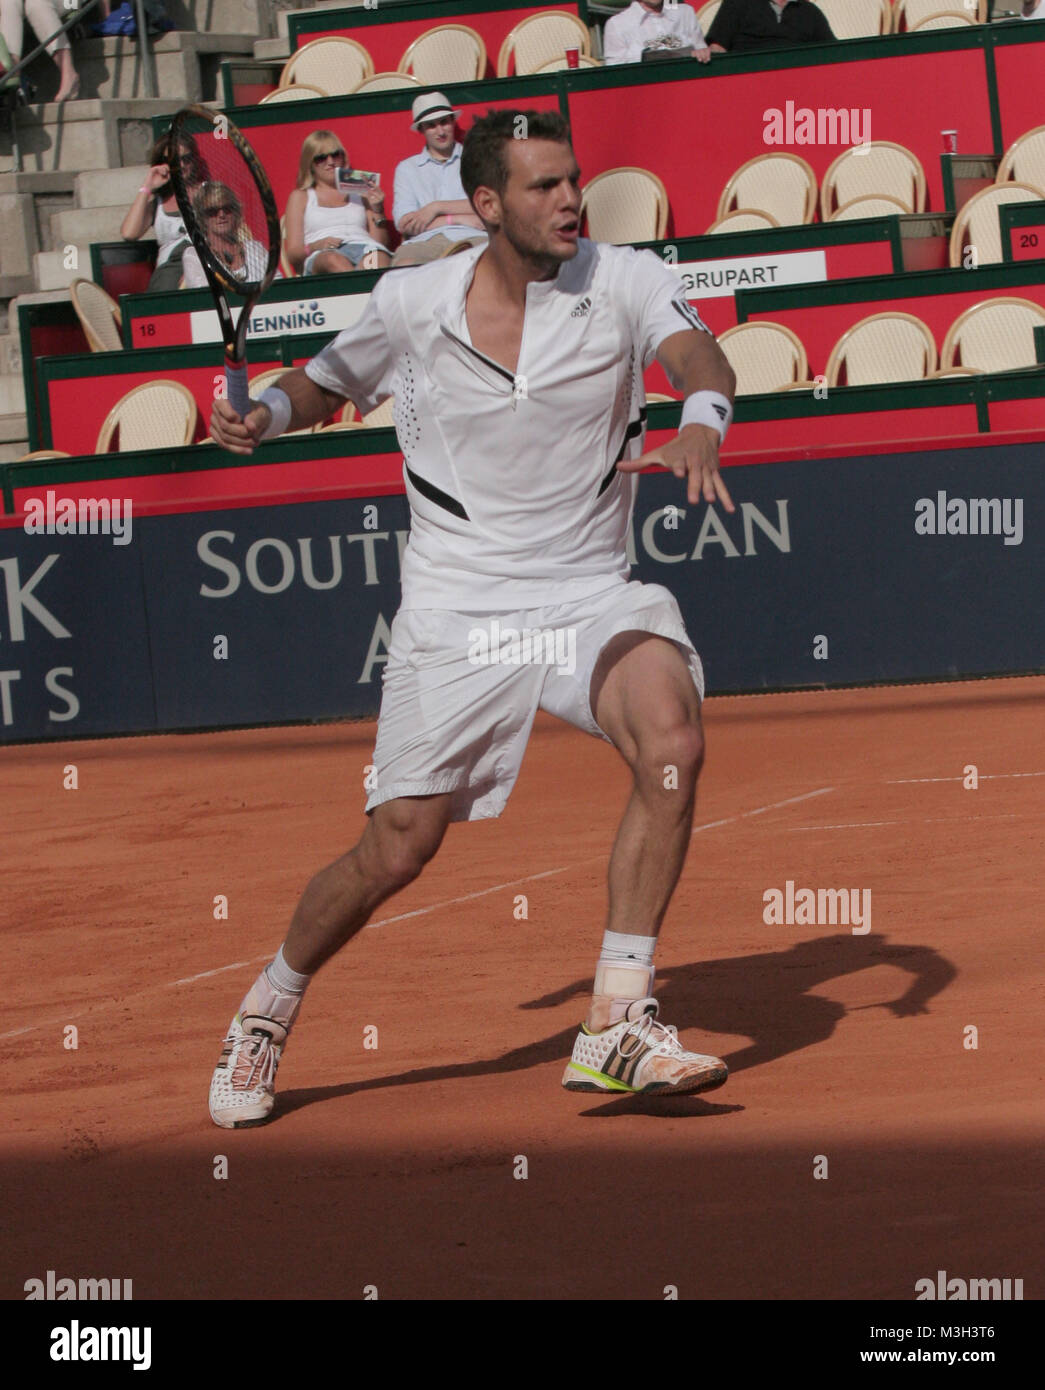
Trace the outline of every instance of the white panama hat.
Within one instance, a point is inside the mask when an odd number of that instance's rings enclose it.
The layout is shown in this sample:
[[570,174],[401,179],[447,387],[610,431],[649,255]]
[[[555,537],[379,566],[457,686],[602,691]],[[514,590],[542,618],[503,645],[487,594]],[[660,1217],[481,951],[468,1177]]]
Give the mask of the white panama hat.
[[444,94],[438,91],[421,94],[413,101],[411,113],[412,117],[411,129],[417,130],[421,123],[432,119],[438,116],[451,115],[456,118],[461,114],[459,110],[453,109]]

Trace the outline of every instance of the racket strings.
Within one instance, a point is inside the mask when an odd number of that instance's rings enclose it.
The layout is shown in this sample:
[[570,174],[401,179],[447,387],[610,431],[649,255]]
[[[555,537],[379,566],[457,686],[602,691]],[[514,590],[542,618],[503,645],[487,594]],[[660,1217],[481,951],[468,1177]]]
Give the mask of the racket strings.
[[185,189],[200,236],[196,243],[202,259],[209,260],[220,278],[242,295],[263,282],[273,255],[272,220],[261,191],[254,167],[226,124],[202,114],[180,121],[175,137],[179,147],[172,160],[172,178],[194,175],[193,185]]

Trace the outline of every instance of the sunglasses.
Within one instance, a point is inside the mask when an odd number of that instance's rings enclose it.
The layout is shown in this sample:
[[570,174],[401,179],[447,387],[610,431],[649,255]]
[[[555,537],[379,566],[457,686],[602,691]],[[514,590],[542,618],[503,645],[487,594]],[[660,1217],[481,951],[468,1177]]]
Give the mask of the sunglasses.
[[235,205],[229,204],[223,204],[204,209],[204,215],[209,218],[223,214],[234,215],[238,215],[239,210]]
[[344,150],[338,150],[336,151],[329,151],[316,155],[312,161],[314,165],[318,165],[327,161],[332,160],[338,163],[343,163],[346,158],[346,154]]

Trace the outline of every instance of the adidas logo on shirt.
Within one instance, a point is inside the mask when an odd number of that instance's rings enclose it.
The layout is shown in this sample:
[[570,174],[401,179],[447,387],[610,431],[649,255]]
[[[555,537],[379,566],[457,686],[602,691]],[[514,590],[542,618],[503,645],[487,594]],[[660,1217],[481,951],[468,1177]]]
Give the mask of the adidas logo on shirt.
[[571,317],[576,318],[581,318],[587,316],[591,307],[591,298],[587,296],[571,311]]

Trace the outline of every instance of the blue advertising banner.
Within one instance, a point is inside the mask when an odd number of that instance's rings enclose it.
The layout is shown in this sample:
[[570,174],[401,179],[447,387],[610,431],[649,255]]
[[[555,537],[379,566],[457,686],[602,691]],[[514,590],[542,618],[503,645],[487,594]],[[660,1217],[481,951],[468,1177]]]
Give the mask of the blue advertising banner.
[[1045,667],[1045,553],[1040,540],[1045,488],[1045,443],[729,468],[723,474],[738,510],[680,505],[678,483],[666,474],[644,475],[635,514],[636,578],[664,584],[675,594],[704,665],[709,692],[929,679],[1038,670]]
[[159,728],[177,728],[374,715],[377,710],[390,626],[399,602],[399,553],[408,536],[409,511],[405,496],[386,496],[371,501],[345,500],[152,518],[145,521],[145,583],[152,641]]
[[39,532],[15,528],[0,530],[0,736],[4,741],[150,731],[156,728],[148,632],[141,574],[141,534],[134,525],[116,537],[112,533],[56,534],[44,516]]
[[[687,506],[681,484],[667,473],[643,476],[631,536],[635,577],[673,591],[706,669],[709,693],[985,675],[1045,670],[1045,552],[1040,539],[1045,486],[1045,443],[728,468],[724,475],[737,508]],[[375,716],[391,625],[399,600],[400,557],[409,532],[406,498],[389,496],[143,518],[127,537],[0,532],[0,696],[5,740]]]

